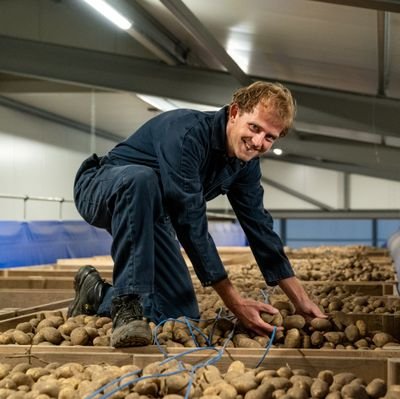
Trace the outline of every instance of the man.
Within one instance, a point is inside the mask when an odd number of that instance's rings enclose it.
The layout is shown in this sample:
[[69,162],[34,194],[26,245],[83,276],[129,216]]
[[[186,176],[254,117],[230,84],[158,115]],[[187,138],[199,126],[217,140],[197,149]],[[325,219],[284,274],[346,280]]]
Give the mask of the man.
[[234,93],[231,104],[216,112],[201,112],[181,109],[160,114],[146,123],[136,132],[100,159],[95,154],[84,162],[78,172],[75,183],[75,200],[77,208],[84,219],[92,225],[107,229],[113,237],[111,252],[114,261],[113,287],[104,282],[96,270],[89,266],[82,268],[75,277],[76,296],[69,309],[70,316],[82,313],[110,314],[113,320],[112,347],[148,345],[151,341],[151,331],[143,316],[157,322],[169,317],[187,316],[193,318],[199,318],[199,311],[190,276],[181,254],[178,239],[186,251],[203,286],[212,286],[227,306],[246,327],[261,335],[269,334],[274,328],[262,321],[260,312],[277,313],[276,309],[270,305],[241,297],[228,278],[213,241],[207,230],[206,202],[221,194],[226,194],[245,233],[264,278],[269,285],[279,285],[301,314],[312,317],[324,317],[320,310],[309,298],[295,276],[278,237],[272,229],[272,219],[263,206],[263,193],[259,158],[269,150],[276,140],[287,134],[295,114],[295,104],[289,90],[279,84],[257,82]]

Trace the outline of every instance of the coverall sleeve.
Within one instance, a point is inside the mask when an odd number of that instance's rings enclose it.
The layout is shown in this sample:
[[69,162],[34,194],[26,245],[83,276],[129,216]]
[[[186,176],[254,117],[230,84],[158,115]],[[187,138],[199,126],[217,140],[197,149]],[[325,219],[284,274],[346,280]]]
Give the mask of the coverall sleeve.
[[[218,253],[214,242],[208,231],[208,225],[206,215],[206,202],[204,197],[202,184],[199,172],[209,144],[203,140],[202,136],[190,130],[180,132],[172,134],[166,139],[159,143],[157,150],[160,167],[160,173],[165,204],[180,242],[189,256],[197,275],[203,286],[211,285],[226,278],[227,274]],[[174,129],[181,129],[180,125]]]
[[234,211],[245,233],[254,256],[267,284],[272,285],[277,285],[280,280],[294,276],[294,273],[290,263],[284,251],[283,245],[279,237],[273,230],[273,220],[270,214],[264,209],[263,200],[263,189],[260,182],[261,178],[261,173],[258,160],[254,160],[248,169],[246,174],[236,181],[229,192],[228,197]]

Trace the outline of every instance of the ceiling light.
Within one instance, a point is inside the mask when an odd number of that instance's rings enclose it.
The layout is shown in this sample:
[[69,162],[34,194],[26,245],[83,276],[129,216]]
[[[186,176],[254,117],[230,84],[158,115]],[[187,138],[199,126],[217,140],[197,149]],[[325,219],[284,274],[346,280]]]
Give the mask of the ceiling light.
[[120,28],[124,30],[128,30],[132,27],[132,23],[112,7],[106,2],[102,0],[82,0],[91,6],[97,11]]
[[194,103],[178,100],[149,95],[139,94],[135,94],[138,98],[161,111],[168,111],[176,109],[183,109],[183,108],[201,111],[216,111],[220,109],[220,107],[210,106],[210,105]]
[[143,101],[147,103],[153,107],[156,108],[161,111],[168,111],[173,110],[179,108],[176,106],[171,102],[161,97],[154,96],[141,94],[137,94],[137,97]]
[[274,148],[273,151],[274,154],[279,156],[282,155],[283,152],[282,149],[278,148]]

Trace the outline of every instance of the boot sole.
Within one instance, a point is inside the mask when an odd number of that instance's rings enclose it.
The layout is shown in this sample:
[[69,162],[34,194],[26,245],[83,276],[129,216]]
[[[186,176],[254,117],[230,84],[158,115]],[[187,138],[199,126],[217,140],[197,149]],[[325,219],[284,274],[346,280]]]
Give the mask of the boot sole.
[[68,307],[67,313],[67,317],[72,317],[82,313],[81,312],[75,313],[82,305],[80,302],[80,290],[87,276],[91,274],[92,272],[97,270],[94,267],[90,266],[83,269],[80,269],[74,278],[74,283],[75,297],[73,301]]
[[152,333],[150,328],[147,322],[143,320],[134,320],[134,321],[116,328],[112,333],[111,340],[111,346],[116,348],[119,347],[130,347],[147,346],[152,343]]

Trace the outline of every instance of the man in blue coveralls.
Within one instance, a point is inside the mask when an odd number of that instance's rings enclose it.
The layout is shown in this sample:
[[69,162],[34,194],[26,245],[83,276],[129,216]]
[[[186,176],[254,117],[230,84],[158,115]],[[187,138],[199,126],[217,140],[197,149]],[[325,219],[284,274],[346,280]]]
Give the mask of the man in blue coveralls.
[[272,228],[273,222],[263,203],[263,190],[261,183],[260,157],[268,151],[277,139],[286,135],[295,115],[295,104],[289,90],[282,85],[265,82],[256,82],[235,92],[231,103],[216,112],[205,112],[183,109],[162,113],[146,123],[127,139],[117,145],[104,157],[91,156],[81,166],[75,180],[75,201],[78,211],[89,224],[109,230],[113,238],[111,253],[114,263],[112,286],[104,281],[93,266],[85,266],[79,270],[74,280],[76,295],[68,310],[69,316],[84,314],[110,315],[113,321],[112,346],[116,347],[148,345],[152,338],[147,320],[158,322],[164,319],[182,316],[199,319],[199,310],[189,272],[180,251],[180,243],[186,251],[203,286],[212,286],[232,313],[247,327],[259,335],[267,335],[274,328],[261,319],[260,312],[277,313],[271,305],[241,297],[230,281],[207,228],[206,202],[221,194],[226,194],[247,238],[256,260],[267,284],[280,286],[294,305],[298,313],[312,317],[324,317],[319,308],[312,302],[295,276],[279,238]]

